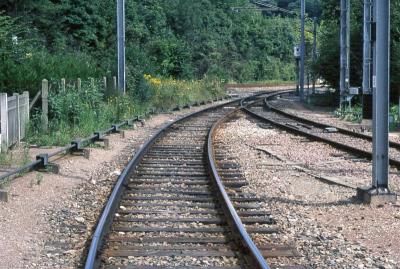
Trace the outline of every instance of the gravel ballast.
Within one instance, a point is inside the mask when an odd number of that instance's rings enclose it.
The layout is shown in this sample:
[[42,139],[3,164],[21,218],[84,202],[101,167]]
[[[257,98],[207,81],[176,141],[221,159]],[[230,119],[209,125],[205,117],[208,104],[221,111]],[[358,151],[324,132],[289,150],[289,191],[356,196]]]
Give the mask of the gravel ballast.
[[[353,199],[356,193],[354,189],[324,183],[308,173],[300,171],[298,167],[310,170],[319,175],[335,178],[339,181],[360,187],[371,184],[371,162],[361,159],[322,143],[316,142],[272,128],[260,128],[259,122],[241,115],[238,120],[226,123],[217,136],[219,141],[225,141],[226,154],[238,159],[249,185],[242,191],[257,194],[265,199],[264,210],[269,211],[282,231],[272,236],[257,235],[254,241],[294,244],[302,256],[291,261],[314,268],[398,268],[400,264],[400,243],[398,239],[400,235],[400,203],[373,207],[360,204]],[[400,180],[397,170],[392,169],[390,176],[392,190],[399,193],[400,189]],[[270,264],[280,265],[289,263],[284,259],[271,259]]]

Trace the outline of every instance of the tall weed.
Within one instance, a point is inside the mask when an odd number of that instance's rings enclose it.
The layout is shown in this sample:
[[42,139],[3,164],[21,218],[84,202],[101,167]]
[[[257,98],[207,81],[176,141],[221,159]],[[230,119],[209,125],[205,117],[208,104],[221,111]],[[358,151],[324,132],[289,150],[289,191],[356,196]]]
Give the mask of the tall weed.
[[82,137],[87,137],[95,131],[103,130],[108,128],[113,124],[141,115],[150,107],[160,110],[170,110],[178,105],[181,106],[198,101],[203,101],[211,99],[224,93],[224,91],[219,82],[211,80],[189,81],[180,81],[172,79],[162,79],[145,74],[139,88],[123,96],[117,94],[107,97],[106,93],[102,86],[101,81],[84,81],[80,89],[78,89],[75,83],[67,83],[65,89],[62,88],[59,82],[52,81],[52,89],[49,93],[49,128],[48,132],[44,133],[41,128],[41,111],[36,109],[31,118],[29,142],[41,145],[64,145],[76,138]]

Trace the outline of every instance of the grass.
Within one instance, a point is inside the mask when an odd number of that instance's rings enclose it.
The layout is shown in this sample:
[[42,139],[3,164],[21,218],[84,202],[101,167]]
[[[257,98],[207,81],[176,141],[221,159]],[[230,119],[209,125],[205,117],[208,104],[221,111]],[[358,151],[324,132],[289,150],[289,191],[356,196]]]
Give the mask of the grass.
[[29,148],[28,146],[24,146],[22,147],[17,147],[6,152],[4,152],[0,153],[0,166],[22,166],[27,164],[31,161],[30,159],[29,152]]
[[41,184],[43,180],[43,173],[39,172],[37,172],[35,178],[32,178],[29,183],[29,187],[32,188],[36,185],[37,186],[41,185]]
[[343,109],[337,108],[339,109],[335,110],[334,115],[346,121],[358,123],[361,123],[362,119],[362,108],[360,105],[356,105],[352,107],[349,107],[347,106]]
[[[22,146],[9,150],[8,152],[4,152],[0,153],[0,166],[7,167],[20,167],[25,165],[31,162],[29,154],[29,147],[27,146],[20,147]],[[18,177],[24,174],[24,172],[21,172],[21,173],[6,179],[0,182],[0,189],[3,189],[8,187],[11,181],[11,178],[16,177]]]
[[106,97],[102,90],[101,83],[83,83],[80,91],[73,85],[68,85],[65,90],[61,89],[52,91],[49,97],[50,114],[49,131],[44,133],[40,128],[41,124],[41,117],[40,110],[33,114],[30,125],[27,143],[42,146],[63,146],[68,144],[75,139],[87,137],[97,131],[101,131],[110,128],[112,124],[117,124],[125,120],[136,118],[138,116],[144,116],[146,111],[153,108],[159,111],[166,111],[171,110],[177,106],[182,106],[199,101],[205,101],[226,94],[221,85],[218,81],[204,79],[204,80],[189,81],[155,77],[150,75],[145,75],[140,87],[124,96],[114,96]]

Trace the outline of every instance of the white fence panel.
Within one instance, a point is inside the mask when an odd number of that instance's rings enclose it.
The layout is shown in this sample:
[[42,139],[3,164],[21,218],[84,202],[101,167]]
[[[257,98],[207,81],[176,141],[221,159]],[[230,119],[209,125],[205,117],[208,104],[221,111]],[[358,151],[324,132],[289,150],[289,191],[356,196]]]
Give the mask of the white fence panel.
[[18,97],[19,96],[15,95],[13,96],[8,98],[8,144],[9,146],[13,145],[17,143],[19,138],[18,130],[19,124],[18,120],[19,116],[18,109],[19,105],[18,104]]
[[21,95],[15,94],[9,98],[6,93],[0,93],[0,106],[1,138],[1,150],[7,151],[9,147],[18,143],[26,136],[27,125],[29,121],[29,92],[25,92]]

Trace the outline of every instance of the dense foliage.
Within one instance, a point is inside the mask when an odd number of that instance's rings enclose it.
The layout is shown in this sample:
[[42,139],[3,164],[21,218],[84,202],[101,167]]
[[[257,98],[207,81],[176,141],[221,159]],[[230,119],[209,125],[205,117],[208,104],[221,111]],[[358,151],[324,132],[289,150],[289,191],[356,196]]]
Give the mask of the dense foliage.
[[[50,133],[33,136],[38,142],[48,144],[61,143],[75,136],[81,136],[110,123],[139,113],[148,106],[168,110],[175,105],[209,98],[221,94],[220,82],[229,81],[292,81],[296,78],[292,47],[299,43],[300,31],[299,11],[301,0],[268,0],[256,1],[278,5],[282,10],[271,9],[255,10],[254,0],[126,0],[126,40],[128,96],[111,97],[98,86],[87,84],[78,91],[72,83],[65,91],[54,85],[50,92]],[[27,90],[35,94],[43,78],[59,82],[61,77],[73,82],[77,77],[86,78],[116,75],[116,26],[115,1],[99,0],[95,1],[81,0],[2,0],[0,5],[0,89],[4,92],[19,92]],[[311,56],[312,26],[312,17],[325,16],[322,29],[325,40],[334,41],[326,43],[327,47],[321,47],[321,67],[324,63],[324,57],[336,57],[335,51],[325,54],[324,50],[333,50],[337,39],[335,20],[329,20],[330,5],[335,1],[306,0],[308,17],[306,26],[307,54]],[[320,75],[328,80],[330,73],[322,68]],[[34,121],[39,119],[38,114],[32,113],[34,118],[32,126],[41,126]],[[38,128],[31,131],[41,133]],[[236,9],[232,7],[246,7]]]
[[[244,11],[234,12],[230,7],[251,5],[249,0],[127,0],[126,8],[127,53],[129,88],[135,89],[145,73],[181,79],[199,79],[205,76],[228,80],[244,81],[267,80],[295,80],[295,71],[292,55],[293,44],[298,43],[299,31],[299,21],[297,16],[276,12]],[[78,0],[3,0],[0,4],[0,10],[4,11],[0,16],[0,88],[10,91],[33,90],[42,78],[54,78],[98,77],[105,74],[115,74],[116,33],[115,1],[100,0],[96,1]],[[300,0],[268,1],[287,9],[298,12]],[[310,17],[321,13],[319,1],[307,0]],[[13,42],[13,37],[19,41]]]
[[[339,38],[340,24],[340,5],[339,1],[333,0],[322,1],[323,5],[322,23],[320,37],[319,60],[316,69],[321,77],[325,79],[329,84],[336,88],[339,88],[339,69],[340,64],[339,60],[340,48]],[[362,82],[362,60],[363,38],[363,1],[351,1],[351,43],[350,82],[352,86],[361,86]],[[400,71],[400,32],[398,28],[400,24],[400,0],[392,0],[391,4],[391,89],[393,97],[400,89],[400,78],[398,75]]]

